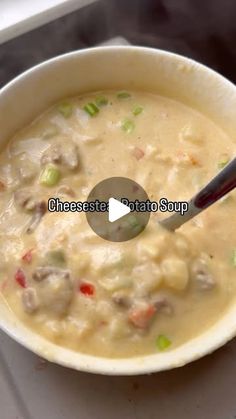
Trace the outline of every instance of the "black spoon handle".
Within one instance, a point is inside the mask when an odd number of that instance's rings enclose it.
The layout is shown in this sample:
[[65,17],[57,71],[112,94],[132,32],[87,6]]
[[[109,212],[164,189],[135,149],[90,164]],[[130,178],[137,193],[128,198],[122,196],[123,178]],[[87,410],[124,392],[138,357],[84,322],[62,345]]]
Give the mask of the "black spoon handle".
[[216,202],[236,187],[236,158],[235,158],[221,171],[199,192],[188,202],[189,207],[187,212],[183,215],[176,213],[169,217],[161,221],[159,223],[169,230],[173,231],[211,205]]

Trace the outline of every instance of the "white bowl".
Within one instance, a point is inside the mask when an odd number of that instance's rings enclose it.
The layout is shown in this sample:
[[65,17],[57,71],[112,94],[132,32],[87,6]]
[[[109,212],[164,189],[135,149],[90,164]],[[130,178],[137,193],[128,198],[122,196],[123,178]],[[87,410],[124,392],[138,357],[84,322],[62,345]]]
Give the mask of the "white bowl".
[[[69,53],[43,63],[27,71],[12,81],[0,91],[0,113],[1,143],[7,141],[15,131],[26,125],[50,105],[65,97],[91,91],[106,89],[134,89],[150,91],[176,98],[203,112],[232,136],[236,131],[236,120],[235,116],[236,102],[236,87],[217,73],[204,66],[186,58],[167,52],[153,49],[129,46],[127,47],[101,47]],[[212,352],[236,335],[236,304],[232,304],[216,324],[202,334],[175,349],[162,353],[130,358],[116,359],[103,358],[84,354],[60,347],[48,341],[23,325],[10,310],[5,301],[0,297],[0,327],[8,334],[24,346],[50,361],[79,370],[96,373],[120,375],[128,375],[149,373],[178,367]]]

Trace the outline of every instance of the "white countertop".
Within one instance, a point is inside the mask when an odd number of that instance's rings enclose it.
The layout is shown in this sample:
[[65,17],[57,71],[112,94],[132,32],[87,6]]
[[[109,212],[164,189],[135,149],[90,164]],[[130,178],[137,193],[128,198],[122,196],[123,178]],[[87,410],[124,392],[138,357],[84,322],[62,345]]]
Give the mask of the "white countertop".
[[66,14],[74,11],[97,0],[0,0],[0,44],[8,40],[31,30],[37,27],[49,22]]
[[40,363],[39,358],[16,343],[4,334],[0,332],[0,383],[1,419],[167,419],[234,419],[236,415],[235,389],[236,385],[236,340],[211,355],[180,369],[154,374],[150,376],[132,377],[108,377],[82,373],[64,368],[50,363]]

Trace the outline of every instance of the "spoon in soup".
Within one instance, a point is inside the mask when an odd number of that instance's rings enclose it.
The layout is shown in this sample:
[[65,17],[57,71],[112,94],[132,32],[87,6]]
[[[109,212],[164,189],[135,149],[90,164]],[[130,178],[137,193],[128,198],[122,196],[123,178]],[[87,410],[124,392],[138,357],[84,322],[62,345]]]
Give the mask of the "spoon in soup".
[[160,221],[161,225],[168,230],[174,231],[182,225],[216,202],[236,187],[236,157],[231,162],[226,165],[224,169],[219,172],[214,178],[191,199],[188,203],[188,210],[182,215],[179,213],[175,213],[169,217]]

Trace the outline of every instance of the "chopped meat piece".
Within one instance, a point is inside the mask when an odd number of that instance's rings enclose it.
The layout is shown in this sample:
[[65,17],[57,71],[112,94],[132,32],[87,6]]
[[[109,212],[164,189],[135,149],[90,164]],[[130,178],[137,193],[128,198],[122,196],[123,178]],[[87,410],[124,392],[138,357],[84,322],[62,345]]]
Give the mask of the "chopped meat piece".
[[58,188],[57,193],[60,194],[67,195],[73,197],[75,197],[75,192],[72,188],[67,185],[62,185]]
[[41,159],[41,164],[44,165],[51,163],[57,164],[63,166],[64,166],[68,169],[73,170],[77,168],[79,163],[78,152],[77,146],[76,145],[72,143],[66,142],[65,146],[59,145],[57,144],[52,146],[48,149],[46,151],[43,155]]
[[3,181],[0,180],[0,192],[1,192],[5,191],[6,187]]
[[42,165],[46,165],[50,163],[54,163],[58,164],[62,162],[62,153],[61,148],[60,146],[56,144],[56,145],[54,144],[45,151],[41,158],[41,163]]
[[34,280],[39,282],[43,280],[49,276],[50,275],[59,273],[59,274],[64,276],[67,280],[68,279],[70,278],[70,273],[68,270],[64,270],[57,267],[50,266],[47,266],[43,267],[39,267],[34,271],[32,276]]
[[35,289],[31,287],[29,287],[22,292],[22,301],[23,307],[25,311],[26,312],[30,314],[34,312],[38,309],[39,305],[39,303],[37,293]]
[[47,205],[45,201],[38,201],[38,202],[32,197],[32,193],[31,190],[26,189],[22,189],[17,191],[16,191],[14,195],[14,199],[17,206],[18,206],[26,211],[32,211],[33,213],[29,226],[26,232],[29,234],[33,232],[41,220],[41,219],[46,212],[47,210]]
[[34,231],[40,222],[42,218],[45,214],[47,210],[47,205],[45,201],[40,201],[35,204],[34,211],[29,227],[27,229],[27,233],[30,234]]
[[196,259],[193,263],[191,267],[191,273],[192,279],[197,286],[200,290],[209,290],[213,288],[216,284],[215,280],[212,275],[210,271],[206,261],[202,259]]
[[173,306],[167,298],[163,296],[158,296],[154,298],[153,299],[153,304],[157,311],[158,312],[168,315],[172,315],[174,311]]
[[49,275],[54,272],[55,268],[51,267],[38,267],[33,273],[32,277],[34,280],[39,282],[43,280]]
[[34,198],[32,196],[32,191],[27,189],[19,189],[21,190],[17,190],[14,194],[14,200],[16,204],[16,205],[25,210],[30,211],[34,209],[36,204],[36,202]]
[[145,154],[143,150],[138,147],[134,147],[134,149],[132,151],[133,156],[137,159],[135,160],[139,160],[143,158]]
[[127,294],[122,291],[116,291],[112,296],[112,301],[117,305],[123,308],[129,308],[131,305],[131,301],[130,297]]

